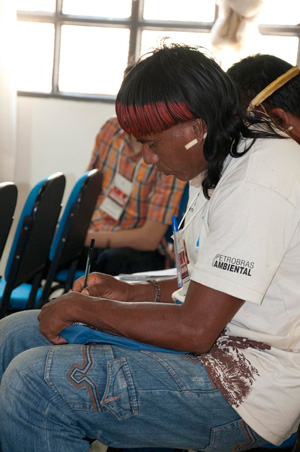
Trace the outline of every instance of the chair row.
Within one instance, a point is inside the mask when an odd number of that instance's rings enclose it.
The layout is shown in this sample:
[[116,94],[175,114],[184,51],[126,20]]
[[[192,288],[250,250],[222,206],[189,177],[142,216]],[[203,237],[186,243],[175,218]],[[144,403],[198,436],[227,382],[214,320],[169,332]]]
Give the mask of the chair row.
[[[66,180],[65,175],[61,173],[56,173],[40,181],[30,192],[24,205],[14,236],[6,265],[4,278],[0,278],[0,318],[12,312],[41,306],[48,301],[54,287],[60,287],[64,293],[70,290],[79,259],[84,245],[85,238],[96,202],[101,190],[102,174],[97,170],[92,170],[83,174],[75,184],[60,218],[62,203]],[[2,183],[0,187],[0,202],[1,214],[0,237],[0,258],[1,258],[12,222],[17,199],[17,187],[12,183]],[[57,281],[57,273],[62,266],[67,268],[67,278],[62,282]]]

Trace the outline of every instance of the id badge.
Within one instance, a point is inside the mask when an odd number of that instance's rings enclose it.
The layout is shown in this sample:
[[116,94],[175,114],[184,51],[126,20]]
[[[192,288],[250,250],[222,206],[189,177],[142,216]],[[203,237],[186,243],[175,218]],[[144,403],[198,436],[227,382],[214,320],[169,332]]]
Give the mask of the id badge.
[[176,264],[177,272],[178,286],[182,288],[183,293],[184,297],[186,295],[190,280],[188,268],[188,260],[187,255],[182,236],[180,231],[173,231],[174,237],[175,252]]
[[109,189],[108,193],[100,207],[104,211],[109,215],[115,220],[119,220],[125,208],[132,190],[133,183],[121,175],[117,173],[110,188]]

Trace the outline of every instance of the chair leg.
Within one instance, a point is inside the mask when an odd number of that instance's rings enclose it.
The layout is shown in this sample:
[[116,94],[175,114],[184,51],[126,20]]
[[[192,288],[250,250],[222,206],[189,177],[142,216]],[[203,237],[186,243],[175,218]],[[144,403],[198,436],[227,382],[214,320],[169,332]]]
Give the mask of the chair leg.
[[7,313],[9,309],[9,304],[11,293],[13,289],[13,288],[12,284],[8,281],[6,283],[2,297],[0,300],[0,319],[6,316]]
[[38,289],[39,289],[42,277],[42,273],[41,272],[35,276],[33,280],[32,287],[29,298],[26,305],[26,309],[33,309],[35,304],[36,296]]
[[77,268],[78,263],[78,259],[72,261],[69,269],[67,281],[65,282],[64,293],[66,293],[70,291],[72,287],[74,278],[74,275]]

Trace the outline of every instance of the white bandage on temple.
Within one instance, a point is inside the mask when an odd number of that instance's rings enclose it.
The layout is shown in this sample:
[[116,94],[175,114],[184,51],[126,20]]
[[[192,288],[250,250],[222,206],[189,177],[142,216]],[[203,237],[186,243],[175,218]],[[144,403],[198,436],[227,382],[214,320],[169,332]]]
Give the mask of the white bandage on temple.
[[185,149],[188,150],[196,144],[198,143],[198,141],[196,138],[194,139],[185,145]]
[[[188,150],[199,142],[198,141],[196,138],[194,139],[185,145],[185,149]],[[206,131],[203,135],[203,140],[207,137],[207,133]]]

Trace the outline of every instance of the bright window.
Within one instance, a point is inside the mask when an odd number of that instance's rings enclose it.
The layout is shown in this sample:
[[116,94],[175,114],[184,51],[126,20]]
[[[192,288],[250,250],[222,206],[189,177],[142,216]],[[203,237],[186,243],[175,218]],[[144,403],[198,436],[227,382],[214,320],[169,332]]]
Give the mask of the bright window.
[[[63,92],[114,95],[118,90],[122,80],[124,70],[127,64],[128,47],[129,39],[129,29],[124,29],[101,27],[95,27],[72,25],[63,25],[61,32],[60,68],[59,75],[59,90]],[[112,58],[113,54],[117,57]],[[106,43],[110,43],[109,47]]]
[[188,22],[213,22],[215,17],[215,6],[214,1],[200,0],[185,0],[184,3],[180,0],[144,0],[144,11],[143,15],[144,19],[149,20],[171,21]]
[[17,79],[18,89],[39,92],[50,93],[52,89],[53,51],[54,53],[54,25],[50,23],[42,23],[18,22],[18,29],[19,37],[18,42],[18,61],[17,66],[19,70],[17,72]]
[[295,25],[299,24],[300,20],[300,4],[299,0],[285,0],[277,4],[272,0],[264,0],[262,8],[259,19],[260,23],[267,24]]
[[159,46],[164,38],[166,43],[171,42],[183,43],[188,45],[205,47],[206,49],[210,47],[210,38],[209,33],[201,33],[181,31],[163,30],[165,31],[154,31],[146,30],[142,32],[141,50],[141,54],[144,54],[153,48]]
[[47,12],[54,13],[56,8],[56,1],[54,0],[17,0],[16,2],[16,6],[17,10],[21,11],[34,12]]
[[[134,61],[160,43],[163,38],[168,42],[175,42],[201,46],[213,53],[210,41],[210,33],[217,15],[217,10],[214,0],[143,0],[17,0],[18,18],[17,40],[18,44],[18,89],[20,94],[71,98],[96,99],[113,101],[118,90],[127,64]],[[265,0],[258,19],[259,29],[244,49],[244,53],[237,54],[227,47],[219,54],[212,54],[225,70],[233,63],[250,54],[257,53],[270,53],[286,60],[292,64],[298,64],[300,28],[300,0],[286,0],[282,3],[271,0]]]
[[124,18],[129,18],[131,14],[131,0],[83,0],[64,0],[63,5],[62,12],[65,14],[84,16],[104,17],[109,18],[113,17]]

